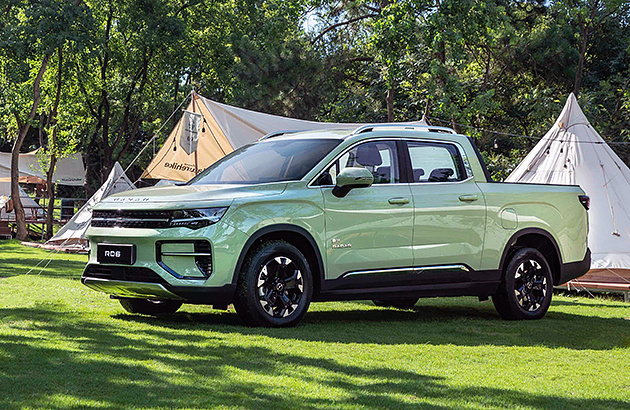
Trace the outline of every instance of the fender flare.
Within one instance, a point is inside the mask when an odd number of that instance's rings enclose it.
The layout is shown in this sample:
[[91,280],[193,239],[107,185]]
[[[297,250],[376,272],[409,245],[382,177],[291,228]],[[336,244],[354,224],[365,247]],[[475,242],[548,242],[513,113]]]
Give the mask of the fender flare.
[[296,225],[286,224],[276,224],[263,227],[250,236],[241,250],[233,275],[232,284],[237,285],[238,276],[246,256],[254,243],[263,236],[275,232],[289,231],[303,236],[310,244],[316,256],[320,278],[320,283],[323,283],[325,278],[324,271],[324,264],[319,247],[310,233],[305,229]]
[[[562,256],[557,243],[555,239],[552,234],[545,230],[540,228],[525,228],[520,230],[513,234],[507,242],[503,251],[500,262],[499,269],[502,278],[509,253],[510,248],[515,244],[520,237],[530,234],[536,234],[544,236],[549,239],[553,246],[558,260],[559,266],[557,267],[560,271],[562,267]],[[557,274],[559,275],[562,273],[559,271]]]

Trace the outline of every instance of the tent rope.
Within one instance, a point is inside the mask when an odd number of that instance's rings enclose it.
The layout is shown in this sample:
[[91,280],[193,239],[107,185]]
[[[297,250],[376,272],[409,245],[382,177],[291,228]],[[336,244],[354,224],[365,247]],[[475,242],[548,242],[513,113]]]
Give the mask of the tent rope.
[[567,283],[571,283],[575,289],[579,291],[580,289],[585,291],[586,292],[593,298],[595,298],[595,297],[584,285],[579,282],[573,281],[573,280]]
[[[485,132],[508,137],[521,138],[525,138],[537,140],[553,141],[564,142],[563,140],[555,140],[551,138],[538,137],[520,134],[501,132],[477,127],[445,120],[439,119],[441,118],[427,116],[428,119],[438,121],[445,124],[449,124],[471,129],[481,132]],[[630,141],[574,141],[578,143],[600,145],[608,144],[609,145],[625,145],[630,144]]]
[[618,277],[624,281],[630,284],[630,280],[629,280],[622,276],[618,274],[609,268],[605,268],[614,275]]
[[[171,114],[158,130],[148,142],[144,146],[129,165],[125,168],[124,173],[126,174],[131,167],[138,159],[146,149],[156,138],[162,130],[169,122],[174,115],[188,99],[192,96],[194,91],[191,91]],[[138,182],[141,178],[138,178],[134,183]]]

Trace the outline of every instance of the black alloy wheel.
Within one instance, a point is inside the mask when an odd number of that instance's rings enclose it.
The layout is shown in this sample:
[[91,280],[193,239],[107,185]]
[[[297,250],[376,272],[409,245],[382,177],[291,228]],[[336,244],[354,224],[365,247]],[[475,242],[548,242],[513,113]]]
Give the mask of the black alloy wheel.
[[259,302],[266,313],[275,318],[283,318],[289,316],[298,308],[304,293],[304,283],[302,274],[298,266],[289,258],[285,256],[278,256],[271,259],[262,266],[258,275],[257,287]]
[[299,249],[290,243],[282,240],[270,240],[257,246],[248,253],[239,276],[234,303],[235,309],[240,318],[249,326],[284,327],[294,326],[299,323],[309,307],[313,291],[311,269],[307,259]]
[[536,260],[531,259],[527,259],[520,264],[515,273],[514,290],[516,300],[522,309],[531,312],[538,310],[544,302],[547,291],[547,279],[541,266]]
[[539,319],[543,317],[551,304],[553,281],[551,270],[545,258],[538,250],[531,248],[521,248],[514,252],[505,270],[503,279],[496,294],[492,295],[493,304],[502,318],[510,320]]

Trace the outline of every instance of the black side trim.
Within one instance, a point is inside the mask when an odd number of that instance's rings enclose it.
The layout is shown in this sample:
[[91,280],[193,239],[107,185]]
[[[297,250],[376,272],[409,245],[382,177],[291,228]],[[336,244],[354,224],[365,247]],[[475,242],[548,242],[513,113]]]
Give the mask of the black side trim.
[[591,262],[591,252],[589,248],[587,248],[587,251],[583,260],[581,261],[573,262],[562,264],[561,271],[560,280],[559,284],[563,284],[571,280],[579,277],[585,274],[590,270]]
[[294,225],[286,224],[277,224],[264,227],[252,234],[246,242],[239,256],[233,276],[232,284],[236,285],[239,273],[242,267],[244,260],[252,245],[263,236],[270,233],[285,231],[288,231],[296,233],[306,238],[312,247],[316,255],[321,283],[323,283],[325,279],[324,272],[324,266],[319,247],[309,232],[302,228]]
[[[450,296],[465,295],[486,296],[496,292],[496,288],[491,287],[500,283],[501,275],[498,270],[474,270],[470,268],[466,270],[459,269],[453,265],[445,265],[443,269],[429,269],[423,270],[421,266],[410,271],[406,268],[391,269],[392,272],[381,273],[377,271],[372,274],[368,273],[354,274],[352,272],[334,280],[327,280],[323,282],[321,292],[325,295],[336,295],[334,300],[343,300],[345,294],[352,299],[362,299],[371,298],[373,293],[385,293],[391,296],[401,297],[406,294],[414,296],[419,292],[418,297],[429,296]],[[460,294],[452,289],[477,289],[476,284],[482,284],[482,290],[476,293],[468,290]],[[438,293],[432,294],[432,289]],[[395,295],[399,291],[401,295]],[[493,291],[488,293],[488,289]],[[446,289],[447,294],[443,294]],[[332,296],[322,296],[326,298]]]
[[500,282],[496,281],[490,281],[488,282],[473,282],[406,286],[399,286],[357,289],[329,290],[314,296],[314,301],[358,300],[373,299],[390,299],[420,297],[472,296],[486,297],[496,293]]

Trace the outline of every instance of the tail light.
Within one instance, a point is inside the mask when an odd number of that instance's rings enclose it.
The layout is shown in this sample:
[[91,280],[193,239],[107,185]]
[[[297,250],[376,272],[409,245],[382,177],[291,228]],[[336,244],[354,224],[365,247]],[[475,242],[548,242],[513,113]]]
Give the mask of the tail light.
[[584,207],[587,210],[589,210],[590,206],[590,197],[586,195],[579,195],[578,198],[580,202]]

